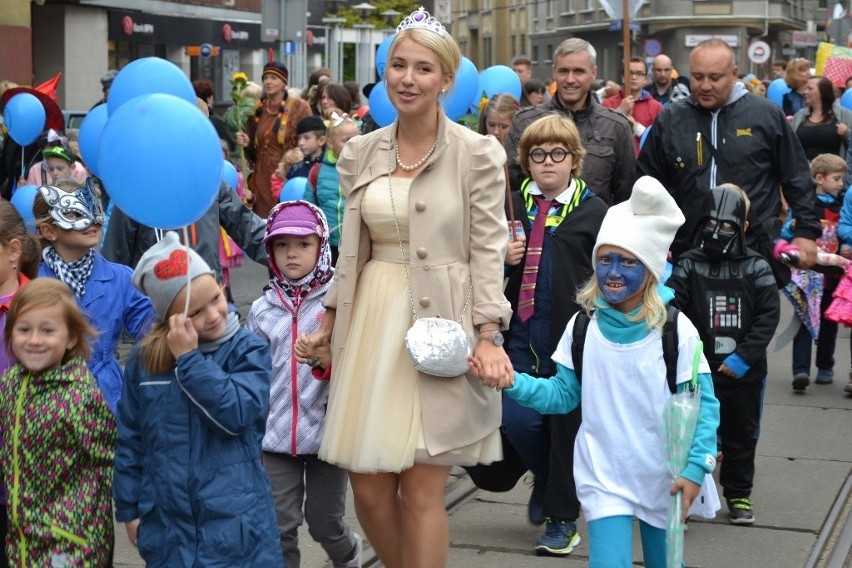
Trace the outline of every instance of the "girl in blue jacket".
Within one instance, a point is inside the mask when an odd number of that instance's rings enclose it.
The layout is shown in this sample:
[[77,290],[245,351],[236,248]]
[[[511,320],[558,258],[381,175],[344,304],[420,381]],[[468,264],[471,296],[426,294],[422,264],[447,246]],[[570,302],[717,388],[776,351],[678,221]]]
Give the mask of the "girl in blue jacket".
[[[582,388],[574,369],[571,346],[574,318],[570,321],[552,357],[557,369],[555,377],[539,378],[516,372],[514,385],[503,392],[521,404],[549,414],[566,413],[582,402],[582,422],[574,447],[574,470],[577,492],[588,526],[591,568],[626,568],[632,566],[632,524],[638,517],[646,567],[665,568],[667,514],[670,495],[683,490],[683,516],[699,492],[705,475],[715,466],[717,428],[719,421],[718,402],[714,397],[709,367],[702,356],[699,368],[700,414],[687,465],[672,484],[667,464],[662,427],[663,411],[671,392],[667,384],[660,329],[666,319],[666,305],[673,297],[672,291],[658,283],[666,262],[666,253],[684,217],[666,190],[654,178],[644,177],[636,182],[630,199],[609,209],[601,226],[593,252],[595,274],[578,294],[578,302],[592,317],[585,338],[582,365]],[[693,325],[682,313],[678,318],[678,355],[676,381],[681,391],[690,380],[699,336]],[[474,375],[479,365],[473,360]]]
[[38,276],[56,278],[68,285],[72,290],[79,306],[99,334],[93,345],[87,364],[113,414],[122,391],[123,373],[115,354],[120,337],[125,330],[135,339],[140,339],[149,328],[155,316],[150,301],[131,286],[131,270],[126,266],[107,261],[97,250],[103,233],[104,211],[90,182],[84,185],[70,177],[55,181],[53,186],[42,186],[34,201],[33,210],[38,231],[45,244],[42,254],[43,261],[38,271]]
[[176,233],[170,232],[142,256],[133,274],[133,285],[150,297],[160,321],[129,358],[123,392],[118,408],[118,432],[113,487],[117,521],[126,522],[127,534],[148,566],[202,567],[283,567],[270,484],[261,464],[261,445],[268,408],[271,362],[267,344],[250,331],[240,328],[236,313],[228,312],[225,296],[209,267],[194,250],[181,247]]

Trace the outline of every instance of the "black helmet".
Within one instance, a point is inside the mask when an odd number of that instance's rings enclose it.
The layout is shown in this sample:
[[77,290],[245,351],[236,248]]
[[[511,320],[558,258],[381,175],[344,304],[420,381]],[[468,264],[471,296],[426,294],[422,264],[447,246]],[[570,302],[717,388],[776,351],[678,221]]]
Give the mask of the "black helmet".
[[696,244],[702,248],[711,260],[721,260],[723,256],[733,255],[737,256],[745,254],[746,249],[744,232],[747,219],[747,202],[740,188],[732,184],[724,184],[710,190],[706,195],[703,208],[704,214],[698,224],[695,237]]

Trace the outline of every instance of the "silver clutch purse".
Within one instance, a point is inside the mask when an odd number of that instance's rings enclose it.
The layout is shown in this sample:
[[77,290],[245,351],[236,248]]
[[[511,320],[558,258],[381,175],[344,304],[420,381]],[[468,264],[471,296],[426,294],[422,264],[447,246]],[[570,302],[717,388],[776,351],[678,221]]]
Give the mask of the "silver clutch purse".
[[469,358],[472,352],[472,341],[459,322],[439,317],[419,318],[405,334],[405,344],[409,355],[416,369],[427,374],[442,377],[453,377],[465,374],[469,368]]

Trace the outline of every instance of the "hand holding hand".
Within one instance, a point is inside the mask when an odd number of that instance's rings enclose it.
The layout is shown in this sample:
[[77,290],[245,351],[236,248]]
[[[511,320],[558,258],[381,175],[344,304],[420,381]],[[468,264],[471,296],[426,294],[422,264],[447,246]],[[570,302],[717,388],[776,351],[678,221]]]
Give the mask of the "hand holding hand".
[[138,518],[125,523],[125,526],[128,538],[132,545],[135,547],[137,546],[137,536],[138,528],[140,521]]
[[507,354],[502,348],[495,345],[489,340],[485,339],[478,342],[473,354],[469,359],[472,375],[480,380],[487,386],[498,389],[511,387],[513,383],[513,369]]
[[308,360],[317,356],[317,352],[323,349],[328,349],[330,358],[330,337],[321,330],[308,334],[302,334],[298,336],[294,348],[294,353],[298,362],[303,363],[308,363]]
[[701,488],[701,486],[682,477],[678,477],[670,489],[670,494],[674,495],[679,491],[683,491],[683,496],[681,508],[682,517],[681,520],[685,521],[688,515],[688,511],[692,503],[699,493]]
[[191,320],[181,313],[173,315],[169,318],[169,330],[167,334],[167,343],[172,355],[176,358],[193,350],[198,348],[198,336]]
[[509,241],[504,261],[508,266],[515,266],[519,264],[523,258],[526,247],[526,243],[524,239],[517,239],[519,240]]
[[816,265],[818,248],[815,241],[813,240],[801,237],[795,237],[791,244],[798,247],[799,251],[799,262],[798,266],[802,268],[810,268]]

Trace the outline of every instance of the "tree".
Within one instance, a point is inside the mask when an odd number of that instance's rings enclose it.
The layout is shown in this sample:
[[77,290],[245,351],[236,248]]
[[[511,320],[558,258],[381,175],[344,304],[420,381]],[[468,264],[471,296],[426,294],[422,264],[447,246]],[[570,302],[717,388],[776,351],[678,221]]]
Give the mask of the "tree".
[[[356,2],[347,2],[346,7],[341,7],[332,15],[336,17],[340,17],[345,19],[344,27],[351,27],[356,24],[360,24],[365,23],[374,25],[377,29],[396,28],[402,19],[420,7],[420,2],[407,0],[375,0],[368,2],[377,8],[365,19],[362,19],[358,11],[351,7]],[[401,14],[395,20],[389,24],[381,14],[381,13],[387,10],[395,10]]]

